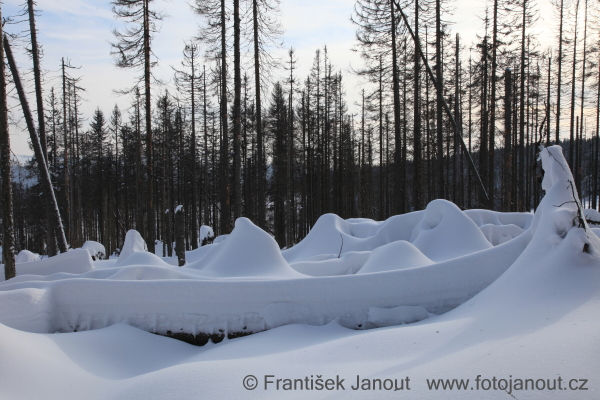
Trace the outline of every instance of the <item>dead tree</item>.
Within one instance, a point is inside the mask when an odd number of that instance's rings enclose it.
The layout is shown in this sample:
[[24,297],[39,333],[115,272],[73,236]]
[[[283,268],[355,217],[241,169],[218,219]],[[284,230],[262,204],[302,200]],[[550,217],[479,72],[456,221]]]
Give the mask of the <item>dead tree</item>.
[[[15,244],[13,214],[12,191],[10,160],[11,151],[10,148],[10,140],[8,126],[7,99],[4,56],[4,44],[0,40],[0,163],[2,188],[1,197],[3,227],[2,246],[2,261],[4,265],[5,280],[8,280],[16,276],[15,259]],[[0,35],[3,35],[1,11],[0,9]]]
[[148,251],[154,253],[156,233],[156,219],[153,200],[154,191],[152,117],[151,112],[151,67],[156,63],[151,61],[151,47],[152,33],[157,33],[156,22],[163,19],[163,15],[149,8],[149,3],[153,0],[113,0],[113,13],[118,17],[123,19],[134,27],[127,27],[124,31],[112,30],[118,43],[111,43],[114,49],[112,53],[116,58],[116,65],[121,68],[133,68],[143,70],[143,76],[145,100],[145,106],[147,174],[147,194],[146,201],[147,223],[147,239]]
[[175,210],[175,243],[175,252],[178,259],[178,264],[181,268],[186,262],[185,253],[185,214],[183,208],[180,204]]
[[17,67],[10,46],[8,37],[4,34],[4,46],[7,57],[24,115],[40,173],[42,184],[46,193],[46,201],[52,212],[50,216],[52,219],[52,223],[56,236],[57,242],[60,252],[67,252],[68,247],[61,218],[50,176],[38,134],[35,128],[32,115],[27,100]]

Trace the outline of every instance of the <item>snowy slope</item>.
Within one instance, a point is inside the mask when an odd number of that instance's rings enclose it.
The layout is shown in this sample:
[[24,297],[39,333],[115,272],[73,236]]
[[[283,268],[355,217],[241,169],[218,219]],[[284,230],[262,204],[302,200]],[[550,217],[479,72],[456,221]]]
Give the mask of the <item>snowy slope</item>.
[[[578,206],[568,183],[572,179],[559,147],[555,146],[541,152],[545,174],[543,186],[547,193],[533,218],[510,218],[509,223],[525,231],[512,240],[465,256],[423,266],[354,275],[275,280],[216,278],[160,279],[137,282],[105,279],[120,268],[86,272],[84,279],[35,280],[0,284],[2,305],[0,317],[0,369],[0,398],[88,399],[241,398],[319,398],[500,399],[599,399],[600,387],[596,377],[600,366],[600,240],[578,216]],[[57,334],[28,333],[5,326],[8,319],[35,332],[34,323],[43,324],[43,312],[61,308],[69,298],[107,300],[94,291],[96,287],[110,291],[115,307],[124,308],[118,291],[130,291],[130,297],[140,298],[140,303],[151,300],[145,293],[146,284],[164,297],[162,303],[174,305],[178,297],[180,310],[185,309],[186,285],[207,290],[210,286],[192,286],[206,283],[219,288],[210,294],[246,300],[243,288],[255,285],[272,294],[284,287],[292,298],[295,290],[304,288],[316,303],[337,298],[349,302],[338,282],[360,282],[353,295],[360,298],[362,291],[381,296],[388,285],[396,288],[396,298],[403,298],[415,283],[414,296],[424,299],[428,296],[417,289],[437,291],[456,280],[476,281],[476,267],[486,272],[501,257],[507,257],[498,278],[453,310],[412,324],[367,330],[353,330],[342,327],[342,317],[322,326],[286,325],[250,336],[198,348],[122,324],[85,332]],[[334,235],[344,229],[356,244],[374,237],[382,242],[371,255],[384,261],[397,250],[406,253],[422,265],[424,251],[409,241],[413,232],[393,236],[408,242],[385,246],[378,233],[387,223],[353,222],[355,227],[371,226],[360,232],[341,222],[329,231]],[[565,390],[477,390],[475,378],[561,380]],[[266,374],[274,378],[344,379],[344,390],[283,391],[264,385]],[[352,390],[357,377],[404,382],[402,391]],[[427,379],[470,379],[467,390],[428,390]],[[242,384],[247,375],[256,376],[260,385],[250,392]],[[270,316],[302,315],[306,310],[282,308]],[[292,257],[296,259],[316,256],[306,246]],[[91,302],[81,305],[81,310],[92,314],[99,304]],[[568,390],[570,379],[577,379],[576,388],[585,382],[585,390]],[[156,267],[194,274],[202,270],[168,267]],[[476,226],[495,225],[493,221],[470,219]],[[179,291],[177,297],[167,289],[172,283]],[[438,275],[445,284],[432,285]],[[325,245],[322,254],[334,254]],[[68,307],[62,311],[68,321]],[[380,307],[393,308],[392,302]],[[484,246],[478,239],[474,246]]]

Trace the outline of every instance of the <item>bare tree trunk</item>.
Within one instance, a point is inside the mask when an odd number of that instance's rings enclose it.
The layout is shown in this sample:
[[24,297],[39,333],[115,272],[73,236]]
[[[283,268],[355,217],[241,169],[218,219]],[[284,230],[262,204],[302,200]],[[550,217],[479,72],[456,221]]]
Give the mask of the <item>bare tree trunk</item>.
[[[595,149],[593,157],[593,175],[592,179],[593,187],[592,208],[597,210],[597,201],[599,185],[598,180],[598,175],[600,144],[600,83],[597,88],[596,111],[596,126],[595,145]],[[598,63],[599,69],[598,74],[598,78],[600,81],[600,63]]]
[[144,75],[145,97],[146,142],[147,172],[147,203],[147,244],[149,253],[155,253],[156,226],[156,221],[153,198],[154,192],[153,155],[153,140],[151,114],[151,89],[150,82],[151,78],[150,45],[150,27],[149,4],[149,0],[144,0],[144,5],[143,9],[144,17]]
[[560,144],[560,123],[561,101],[561,92],[562,70],[563,53],[562,49],[563,43],[563,28],[564,6],[564,0],[560,0],[560,10],[559,33],[559,46],[558,53],[557,92],[556,117],[555,140],[556,144]]
[[258,226],[264,229],[265,225],[265,201],[264,178],[263,142],[262,121],[261,89],[260,68],[260,58],[258,36],[259,36],[258,27],[258,13],[257,4],[258,0],[252,0],[254,46],[254,62],[255,84],[256,108],[256,129],[257,151],[256,173],[257,179],[257,192],[258,196],[257,200],[257,220]]
[[[208,165],[208,130],[207,119],[208,115],[207,110],[206,82],[206,69],[203,65],[203,114],[204,156],[204,175],[203,184],[205,188],[210,188],[209,184]],[[204,221],[206,225],[213,224],[209,217],[210,213],[209,199],[207,195],[204,202]]]
[[[418,51],[415,51],[414,60],[414,113],[413,150],[413,182],[414,210],[419,210],[422,208],[421,201],[421,181],[420,176],[421,172],[420,168],[421,158],[421,129],[420,80],[420,55]],[[418,0],[415,3],[415,43],[417,47],[419,44],[419,16],[420,6]]]
[[575,115],[576,77],[577,55],[577,38],[578,22],[579,0],[576,1],[575,16],[575,21],[574,28],[575,30],[573,42],[573,58],[572,69],[571,92],[570,128],[569,157],[568,161],[571,168],[574,172],[574,158],[575,136],[575,124],[574,126],[575,119]]
[[498,0],[494,0],[493,14],[492,39],[491,94],[490,99],[490,119],[489,142],[489,147],[488,152],[489,162],[488,173],[489,171],[488,184],[488,190],[489,202],[488,206],[491,210],[495,210],[495,141],[496,119],[496,86],[497,64],[497,55],[498,41],[497,37],[498,33]]
[[396,214],[401,214],[404,210],[404,203],[403,198],[404,189],[403,184],[404,184],[402,168],[402,148],[401,141],[400,106],[400,94],[396,39],[396,20],[393,3],[391,4],[390,13],[391,24],[392,66],[393,92],[394,129],[395,147],[394,156],[395,196],[396,200],[394,205]]
[[513,185],[512,171],[513,159],[511,142],[512,132],[512,74],[510,69],[506,69],[505,74],[505,116],[504,145],[504,166],[505,170],[504,177],[504,199],[502,211],[507,212],[513,211],[512,203]]
[[[585,93],[586,72],[587,52],[587,36],[588,14],[588,1],[585,0],[584,17],[583,49],[582,60],[581,85],[580,96],[580,130],[579,134],[580,140],[577,148],[579,151],[581,144],[581,139],[583,138]],[[577,159],[579,164],[575,170],[575,185],[579,192],[580,198],[582,193],[581,182],[581,164],[582,152],[578,151]]]
[[234,93],[233,116],[234,123],[233,132],[233,150],[234,154],[233,177],[234,218],[236,219],[242,216],[242,201],[241,178],[241,70],[240,47],[240,29],[239,0],[233,0],[234,16]]
[[185,227],[184,214],[183,206],[179,205],[175,210],[175,248],[175,252],[178,259],[178,264],[181,268],[186,262],[185,253]]
[[67,111],[66,98],[67,98],[66,83],[65,62],[63,57],[62,59],[62,78],[63,100],[63,129],[64,151],[63,155],[64,175],[64,185],[65,207],[65,221],[66,237],[69,242],[71,239],[71,220],[70,215],[71,211],[70,194],[71,196],[70,181],[69,156],[69,146],[67,126]]
[[553,57],[549,56],[548,65],[547,91],[546,119],[546,130],[547,134],[546,141],[546,145],[549,146],[551,138],[551,80],[552,62],[552,58]]
[[[444,172],[443,141],[444,143],[443,132],[443,107],[442,92],[436,89],[436,128],[437,142],[438,190],[437,197],[441,199],[446,197],[445,191]],[[441,0],[436,0],[436,78],[437,82],[443,82],[442,44],[441,17]]]
[[226,37],[226,13],[225,0],[221,0],[221,104],[220,104],[222,132],[221,149],[221,172],[222,176],[221,187],[221,230],[220,234],[225,234],[230,232],[230,194],[229,171],[229,148],[227,102],[227,78]]
[[521,35],[520,78],[520,91],[519,134],[519,141],[518,152],[519,156],[518,183],[518,192],[516,193],[517,207],[518,212],[524,211],[525,177],[525,124],[526,126],[525,117],[526,97],[525,93],[526,85],[526,72],[525,68],[526,64],[526,30],[527,0],[523,0]]
[[[33,4],[33,0],[28,0],[27,3],[31,42],[31,51],[33,62],[34,79],[35,87],[37,111],[38,123],[38,132],[42,148],[42,153],[45,159],[46,164],[48,164],[47,146],[42,89],[41,84],[41,77],[39,53],[37,38],[37,33],[35,25],[35,18]],[[48,246],[48,255],[52,256],[56,255],[56,240],[54,231],[51,220],[52,208],[50,204],[46,203],[47,222],[46,226]]]
[[17,89],[26,122],[40,172],[42,183],[47,194],[46,201],[51,206],[52,212],[51,216],[58,243],[59,249],[62,253],[67,252],[68,247],[57,202],[54,193],[49,173],[38,135],[35,129],[32,116],[25,94],[7,36],[4,34],[4,45],[10,68],[12,72],[14,82]]
[[[5,281],[16,276],[15,257],[15,243],[13,213],[12,190],[12,184],[10,162],[11,149],[8,123],[7,102],[6,81],[4,55],[4,43],[0,40],[0,162],[2,189],[1,199],[3,228],[2,245],[2,262],[4,266]],[[4,34],[0,23],[0,37]],[[0,21],[2,21],[1,8],[0,10]]]
[[191,218],[191,228],[192,232],[191,241],[191,249],[198,249],[198,236],[199,232],[197,210],[198,212],[197,195],[197,182],[196,184],[197,168],[196,129],[196,111],[195,96],[196,88],[195,63],[196,51],[193,46],[191,49],[191,69],[192,69],[190,86],[191,100],[191,123],[192,127],[191,144],[192,177],[191,180],[192,189],[191,198],[192,207]]
[[479,196],[479,206],[488,207],[483,189],[488,187],[488,167],[489,161],[488,146],[489,142],[488,131],[489,127],[488,118],[488,111],[487,107],[488,103],[488,52],[487,19],[486,22],[486,31],[482,51],[483,70],[481,108],[482,125],[481,129],[479,162],[481,178],[483,182],[483,186]]
[[[383,170],[384,166],[383,139],[383,68],[382,57],[380,57],[379,73],[379,211],[378,216],[379,220],[384,220],[384,180]],[[340,118],[340,138],[341,136],[342,122]],[[340,142],[340,152],[342,151],[341,140]],[[340,155],[340,163],[341,161],[341,153]],[[395,48],[395,43],[393,43],[393,44]],[[341,90],[340,95],[341,97]]]

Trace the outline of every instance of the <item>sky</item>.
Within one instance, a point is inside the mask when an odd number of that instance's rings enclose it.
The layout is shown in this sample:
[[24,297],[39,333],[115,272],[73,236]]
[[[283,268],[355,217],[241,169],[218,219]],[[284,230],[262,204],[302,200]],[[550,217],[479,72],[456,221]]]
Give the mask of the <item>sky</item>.
[[[60,64],[62,56],[69,59],[72,65],[81,69],[71,70],[71,75],[82,77],[81,86],[86,89],[82,110],[84,117],[89,119],[83,124],[86,129],[93,111],[98,107],[108,115],[116,103],[123,110],[127,109],[130,99],[126,96],[118,96],[113,91],[129,87],[138,73],[134,71],[116,68],[111,54],[112,29],[124,26],[112,14],[110,0],[36,0],[40,11],[36,21],[39,32],[38,40],[43,47],[42,67],[46,72],[44,96],[48,94],[51,86],[60,87]],[[285,58],[288,49],[293,45],[298,61],[297,77],[305,77],[308,73],[316,50],[327,45],[329,55],[334,65],[343,71],[351,112],[358,99],[363,84],[349,72],[351,66],[361,66],[360,54],[351,50],[355,45],[355,27],[350,20],[355,4],[355,0],[281,0],[281,22],[285,32],[283,36],[283,47],[278,53]],[[153,72],[172,87],[173,67],[178,67],[181,62],[184,42],[197,34],[199,19],[192,13],[188,0],[154,0],[156,9],[165,11],[168,16],[162,22],[153,44],[153,49],[160,62]],[[458,0],[454,5],[452,32],[460,32],[463,43],[471,43],[477,32],[483,31],[480,17],[484,15],[485,5],[484,1]],[[11,145],[14,154],[32,154],[28,144],[28,135],[24,130],[20,107],[13,109],[14,117],[21,120],[16,126],[11,126]],[[4,0],[2,7],[3,17],[18,15],[24,0]],[[6,27],[7,32],[14,33],[28,29],[26,22]],[[542,26],[547,26],[550,19],[549,7],[540,7],[542,11]],[[30,68],[31,61],[22,53],[18,60],[20,68]],[[548,0],[540,0],[538,4],[547,4]],[[546,35],[552,40],[551,33],[547,30]],[[29,103],[35,102],[31,93]],[[278,72],[282,79],[285,71]]]

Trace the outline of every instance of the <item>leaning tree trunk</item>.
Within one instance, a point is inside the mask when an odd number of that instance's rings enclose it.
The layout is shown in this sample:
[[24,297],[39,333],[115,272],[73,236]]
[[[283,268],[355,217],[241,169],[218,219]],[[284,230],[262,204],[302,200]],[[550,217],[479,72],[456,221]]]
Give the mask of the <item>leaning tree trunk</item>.
[[[15,244],[13,214],[11,173],[10,164],[10,140],[8,128],[7,101],[3,42],[0,40],[0,153],[2,190],[1,194],[2,216],[3,224],[2,261],[4,265],[5,280],[8,280],[16,276],[15,259]],[[0,25],[0,35],[2,35],[2,25]],[[0,11],[0,21],[1,19],[1,9]]]
[[46,201],[52,211],[51,217],[60,252],[67,252],[68,247],[59,210],[52,185],[50,176],[43,153],[39,137],[35,129],[32,116],[21,81],[15,61],[10,46],[7,36],[4,34],[4,45],[7,57],[15,85],[16,86],[31,140],[40,173],[42,184],[46,193]]

